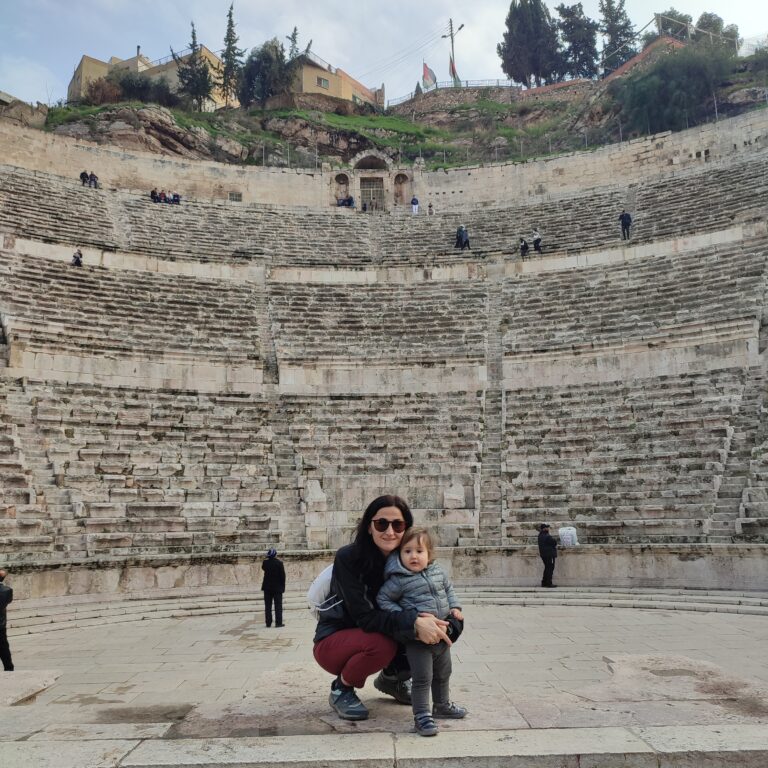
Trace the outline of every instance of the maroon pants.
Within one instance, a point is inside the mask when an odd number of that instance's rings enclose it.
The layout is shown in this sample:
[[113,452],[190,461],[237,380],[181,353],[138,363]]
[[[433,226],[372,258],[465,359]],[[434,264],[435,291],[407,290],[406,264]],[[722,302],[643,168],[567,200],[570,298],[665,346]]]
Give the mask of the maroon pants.
[[382,670],[390,664],[397,651],[397,643],[391,638],[379,633],[369,633],[357,628],[351,628],[338,631],[315,644],[313,653],[316,660],[323,669],[334,675],[341,675],[346,683],[356,688],[363,687],[368,676]]

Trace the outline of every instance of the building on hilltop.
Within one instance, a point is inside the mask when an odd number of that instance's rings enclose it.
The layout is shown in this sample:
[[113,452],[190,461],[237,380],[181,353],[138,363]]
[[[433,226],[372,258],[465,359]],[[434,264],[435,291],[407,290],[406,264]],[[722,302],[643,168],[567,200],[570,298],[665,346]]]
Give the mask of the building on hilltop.
[[375,107],[385,108],[385,92],[384,85],[374,89],[368,88],[339,68],[334,67],[312,52],[305,52],[298,55],[301,63],[291,89],[294,93],[313,94],[321,94],[349,101],[358,104],[368,104]]
[[[112,70],[123,69],[136,73],[141,73],[154,80],[165,78],[172,90],[178,90],[178,65],[172,55],[152,62],[141,53],[140,46],[137,46],[136,55],[125,60],[112,56],[107,63],[87,55],[83,55],[68,86],[67,101],[73,104],[82,101],[91,82],[107,76]],[[215,74],[223,65],[219,57],[203,45],[199,45],[199,52]],[[219,88],[215,88],[205,106],[206,111],[212,111],[225,105],[225,99]],[[192,53],[189,49],[179,54],[179,58],[184,62]],[[238,105],[230,98],[230,106]]]

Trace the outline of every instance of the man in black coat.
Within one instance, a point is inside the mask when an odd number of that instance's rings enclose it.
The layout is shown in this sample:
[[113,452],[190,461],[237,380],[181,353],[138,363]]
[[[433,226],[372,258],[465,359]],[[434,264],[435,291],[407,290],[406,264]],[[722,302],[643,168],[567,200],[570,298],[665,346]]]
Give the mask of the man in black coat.
[[13,590],[3,583],[7,573],[5,570],[0,569],[0,660],[5,671],[13,671],[14,669],[9,645],[7,637],[7,622],[6,607],[13,601]]
[[282,561],[277,558],[277,553],[274,548],[270,548],[265,559],[262,564],[264,575],[261,588],[264,594],[265,612],[265,620],[267,628],[272,626],[272,607],[274,603],[276,626],[283,627],[282,606],[282,596],[285,590],[285,571]]
[[541,587],[552,588],[557,587],[552,582],[553,573],[557,556],[557,541],[549,534],[549,525],[545,523],[539,526],[538,543],[540,556],[544,564],[544,570],[542,578]]

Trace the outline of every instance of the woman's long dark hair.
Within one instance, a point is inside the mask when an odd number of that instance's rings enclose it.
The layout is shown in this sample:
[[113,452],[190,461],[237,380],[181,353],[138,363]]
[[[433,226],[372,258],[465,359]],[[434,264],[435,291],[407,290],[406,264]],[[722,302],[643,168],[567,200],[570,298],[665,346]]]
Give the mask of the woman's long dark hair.
[[401,512],[406,524],[406,530],[413,526],[413,516],[407,503],[401,497],[394,495],[383,495],[373,500],[366,509],[357,527],[355,536],[352,542],[356,549],[358,562],[364,571],[369,572],[382,565],[383,558],[381,552],[375,544],[369,530],[371,521],[379,510],[386,507],[397,507]]

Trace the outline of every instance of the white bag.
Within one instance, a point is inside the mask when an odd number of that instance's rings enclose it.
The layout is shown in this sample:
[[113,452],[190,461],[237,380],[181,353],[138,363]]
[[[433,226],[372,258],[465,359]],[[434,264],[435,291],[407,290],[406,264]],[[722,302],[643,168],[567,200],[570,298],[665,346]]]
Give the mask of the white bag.
[[560,540],[560,545],[564,547],[574,546],[578,546],[578,541],[576,528],[571,526],[567,526],[559,528],[558,533]]
[[316,620],[320,620],[330,610],[342,604],[342,599],[335,594],[331,594],[333,563],[321,571],[320,573],[314,580],[308,589],[307,596],[310,612]]

